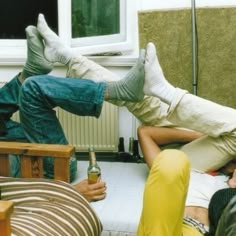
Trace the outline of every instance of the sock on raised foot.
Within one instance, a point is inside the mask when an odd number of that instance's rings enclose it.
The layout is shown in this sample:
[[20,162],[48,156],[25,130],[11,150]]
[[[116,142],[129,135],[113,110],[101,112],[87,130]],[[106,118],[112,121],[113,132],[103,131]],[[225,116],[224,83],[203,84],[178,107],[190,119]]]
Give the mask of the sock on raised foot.
[[45,51],[44,51],[46,59],[53,63],[55,62],[59,62],[65,65],[69,62],[73,55],[72,50],[72,49],[63,44],[63,43],[57,34],[50,29],[45,19],[43,14],[39,14],[38,19],[37,25],[37,29],[43,38],[45,42]]
[[144,82],[144,76],[145,78],[144,70],[145,50],[141,50],[139,58],[136,63],[128,73],[123,79],[115,82],[107,82],[107,86],[108,100],[117,100],[134,102],[138,102],[143,100],[144,96],[143,90]]
[[23,69],[21,78],[24,79],[28,78],[30,76],[50,73],[53,68],[53,64],[48,61],[44,56],[44,45],[42,39],[37,30],[35,26],[28,26],[26,29],[27,49],[27,59]]
[[148,43],[146,49],[145,70],[145,76],[144,93],[147,95],[157,97],[168,104],[169,104],[173,101],[175,92],[175,87],[173,86],[166,80],[156,54],[156,49],[153,43]]

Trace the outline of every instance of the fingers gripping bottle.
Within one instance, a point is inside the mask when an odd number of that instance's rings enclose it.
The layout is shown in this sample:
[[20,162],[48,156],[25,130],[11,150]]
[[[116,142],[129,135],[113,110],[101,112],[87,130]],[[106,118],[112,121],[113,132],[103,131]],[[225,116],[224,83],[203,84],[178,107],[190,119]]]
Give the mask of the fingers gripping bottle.
[[89,165],[87,171],[88,176],[88,180],[89,184],[95,183],[99,181],[98,180],[101,175],[101,170],[97,163],[96,158],[95,151],[94,153],[94,149],[95,148],[91,147],[89,149]]

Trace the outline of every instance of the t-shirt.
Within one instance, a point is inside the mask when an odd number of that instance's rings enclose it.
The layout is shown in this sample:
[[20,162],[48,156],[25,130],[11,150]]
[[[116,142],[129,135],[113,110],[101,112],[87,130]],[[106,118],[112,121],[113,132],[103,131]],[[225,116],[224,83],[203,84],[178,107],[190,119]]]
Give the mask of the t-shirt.
[[199,206],[201,207],[208,208],[209,203],[211,198],[216,191],[224,188],[228,188],[229,187],[227,183],[228,177],[224,175],[220,175],[214,176],[204,173],[202,173],[192,170],[190,173],[190,179],[188,192],[186,200],[186,206]]

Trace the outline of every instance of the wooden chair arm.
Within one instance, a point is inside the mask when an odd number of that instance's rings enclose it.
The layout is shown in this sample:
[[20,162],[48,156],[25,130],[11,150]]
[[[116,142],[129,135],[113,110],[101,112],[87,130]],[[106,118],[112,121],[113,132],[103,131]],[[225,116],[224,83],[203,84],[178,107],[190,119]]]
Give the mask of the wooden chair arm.
[[9,154],[19,155],[21,164],[21,177],[26,178],[43,178],[43,163],[42,158],[50,156],[50,157],[54,158],[54,179],[61,180],[66,182],[70,182],[69,163],[70,158],[75,151],[75,147],[71,145],[44,144],[34,143],[10,142],[0,142],[0,176],[10,176],[10,169]]
[[0,231],[2,236],[10,236],[11,234],[10,217],[10,216],[13,211],[13,202],[9,201],[2,201],[1,199],[0,204]]

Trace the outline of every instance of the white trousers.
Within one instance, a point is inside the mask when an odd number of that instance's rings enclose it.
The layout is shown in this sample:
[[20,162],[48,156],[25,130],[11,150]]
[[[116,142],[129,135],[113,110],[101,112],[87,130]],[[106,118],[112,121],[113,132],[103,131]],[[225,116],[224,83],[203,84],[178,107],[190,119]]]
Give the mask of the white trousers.
[[[145,97],[142,102],[136,103],[117,101],[110,101],[114,104],[120,106],[126,106],[131,113],[144,124],[147,125],[157,126],[180,127],[186,128],[204,133],[205,136],[183,146],[182,149],[190,158],[191,167],[197,170],[202,171],[216,170],[235,157],[236,159],[236,110],[234,109],[223,106],[190,94],[183,90],[177,88],[173,103],[169,106],[156,97]],[[120,79],[118,76],[105,68],[82,56],[76,56],[70,62],[68,68],[67,76],[74,78],[88,78],[97,81],[115,81]]]

